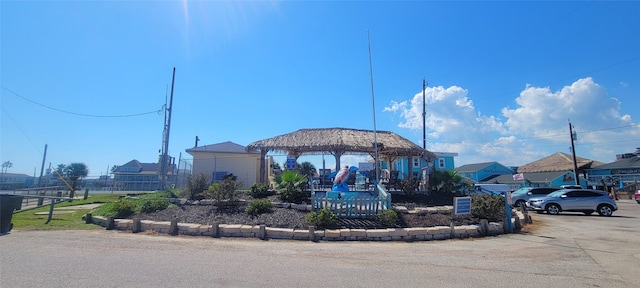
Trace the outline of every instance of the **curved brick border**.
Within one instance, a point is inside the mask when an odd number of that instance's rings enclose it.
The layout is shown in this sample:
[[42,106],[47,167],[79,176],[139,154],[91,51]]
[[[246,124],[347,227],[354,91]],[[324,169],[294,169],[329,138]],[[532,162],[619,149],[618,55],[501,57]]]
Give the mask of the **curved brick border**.
[[[334,229],[316,230],[312,227],[305,229],[273,228],[262,225],[222,224],[207,225],[186,223],[179,223],[175,221],[166,221],[158,222],[149,220],[115,219],[88,215],[88,222],[112,229],[136,232],[152,231],[158,233],[174,235],[207,236],[214,237],[244,237],[257,238],[265,240],[270,239],[304,240],[311,241],[421,241],[470,238],[497,235],[505,233],[504,222],[485,222],[474,225],[400,228],[372,229]],[[420,214],[435,213],[452,213],[452,206],[421,208],[414,210],[409,210],[401,206],[395,206],[395,210],[399,213],[416,213]],[[521,223],[526,223],[525,216],[519,211],[514,211],[515,218],[510,219],[517,229]],[[294,205],[288,208],[311,211],[311,205]]]

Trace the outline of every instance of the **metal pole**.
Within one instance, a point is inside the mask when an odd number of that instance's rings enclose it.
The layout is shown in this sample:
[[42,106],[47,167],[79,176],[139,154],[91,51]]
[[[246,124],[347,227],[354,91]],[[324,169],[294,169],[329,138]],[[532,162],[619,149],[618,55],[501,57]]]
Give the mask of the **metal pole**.
[[376,123],[375,114],[375,106],[374,87],[372,67],[372,61],[370,45],[370,37],[368,29],[367,31],[368,49],[369,61],[371,90],[372,104],[373,117],[374,139],[374,145],[375,155],[374,164],[376,167],[375,172],[376,170],[376,184],[379,183],[379,178],[381,166],[379,164],[379,157],[377,137]]

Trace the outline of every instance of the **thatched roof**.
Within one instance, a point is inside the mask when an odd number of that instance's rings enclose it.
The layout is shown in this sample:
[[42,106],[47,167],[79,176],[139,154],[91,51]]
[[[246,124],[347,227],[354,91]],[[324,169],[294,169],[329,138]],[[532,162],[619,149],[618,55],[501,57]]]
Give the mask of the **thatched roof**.
[[[375,153],[374,148],[374,131],[370,130],[353,129],[345,128],[316,128],[312,129],[301,129],[291,133],[280,135],[275,137],[253,142],[247,145],[247,151],[253,151],[258,150],[265,151],[277,151],[300,155],[305,154],[337,153],[354,154],[366,153],[371,155]],[[435,154],[426,150],[403,137],[391,132],[385,131],[376,131],[378,146],[380,155],[387,156],[409,156],[418,157],[425,156],[430,159],[436,159]]]
[[[527,164],[522,166],[518,167],[517,172],[520,173],[543,172],[564,171],[573,171],[573,164],[572,155],[560,152],[554,154],[536,161]],[[593,166],[602,165],[602,162],[579,157],[576,157],[576,162],[578,170],[584,170],[589,169]]]

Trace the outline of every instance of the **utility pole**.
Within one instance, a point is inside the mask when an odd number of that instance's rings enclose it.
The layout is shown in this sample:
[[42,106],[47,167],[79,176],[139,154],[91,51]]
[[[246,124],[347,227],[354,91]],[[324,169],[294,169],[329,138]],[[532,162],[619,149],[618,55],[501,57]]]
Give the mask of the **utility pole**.
[[44,151],[43,159],[42,161],[40,175],[38,179],[38,187],[41,187],[41,180],[43,175],[44,167],[46,159],[47,150],[48,144],[45,144]]
[[175,72],[176,68],[174,66],[173,70],[172,83],[171,87],[170,100],[169,106],[167,109],[168,115],[165,121],[165,130],[163,142],[163,146],[161,160],[162,161],[161,166],[161,180],[159,184],[159,190],[165,190],[166,180],[167,166],[170,165],[168,157],[168,151],[171,121],[171,117],[173,97],[174,92]]
[[422,114],[423,126],[423,149],[427,150],[426,149],[426,111],[425,92],[427,84],[426,80],[427,79],[423,78],[423,85],[422,92],[423,100],[423,110]]
[[573,170],[575,179],[575,183],[576,185],[580,185],[579,175],[578,173],[576,156],[575,151],[574,140],[578,139],[577,138],[577,135],[573,132],[571,123],[569,120],[569,126],[571,141],[571,147],[573,162]]

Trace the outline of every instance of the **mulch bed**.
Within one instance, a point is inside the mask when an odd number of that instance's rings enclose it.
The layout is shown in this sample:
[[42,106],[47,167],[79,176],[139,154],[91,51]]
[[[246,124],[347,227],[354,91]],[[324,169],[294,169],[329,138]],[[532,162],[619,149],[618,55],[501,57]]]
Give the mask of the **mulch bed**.
[[[129,218],[134,219],[161,221],[169,221],[176,219],[181,223],[190,223],[208,225],[213,223],[224,224],[264,225],[268,227],[302,229],[306,229],[310,226],[303,218],[310,212],[294,209],[273,207],[271,212],[252,216],[245,212],[246,206],[252,199],[249,195],[241,197],[246,200],[241,202],[236,206],[228,207],[221,210],[211,205],[194,205],[190,204],[174,205],[164,210],[151,213],[136,213]],[[458,216],[439,214],[426,214],[422,215],[398,213],[399,219],[395,225],[385,225],[374,219],[339,219],[336,228],[364,229],[387,228],[418,227],[448,226],[452,224],[456,225],[478,224],[480,220],[469,215]],[[422,195],[407,196],[403,195],[392,195],[392,204],[406,207],[411,210],[417,207],[429,207],[447,205],[452,205],[452,197],[445,198]],[[268,198],[272,203],[281,202],[277,195]]]

